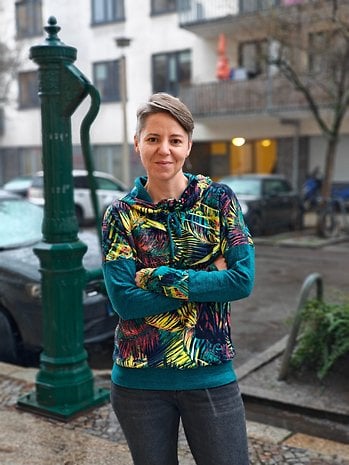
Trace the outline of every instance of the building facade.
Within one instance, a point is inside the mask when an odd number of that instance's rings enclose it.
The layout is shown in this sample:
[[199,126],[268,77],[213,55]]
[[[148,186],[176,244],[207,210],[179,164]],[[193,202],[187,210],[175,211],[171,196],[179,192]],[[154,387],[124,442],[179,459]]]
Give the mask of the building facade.
[[[325,141],[303,98],[261,60],[266,46],[261,28],[254,18],[263,5],[261,0],[87,0],[26,0],[10,1],[0,0],[0,25],[3,32],[2,39],[16,55],[15,75],[9,75],[0,115],[0,185],[17,175],[29,174],[41,169],[41,142],[40,103],[37,94],[37,66],[29,58],[30,47],[42,43],[46,35],[44,28],[50,16],[55,16],[60,27],[59,37],[66,44],[77,48],[77,60],[75,64],[98,89],[101,96],[100,110],[91,131],[95,167],[122,179],[125,175],[123,165],[125,138],[129,144],[129,180],[142,173],[140,163],[132,148],[137,106],[153,92],[164,91],[180,97],[192,110],[196,123],[192,153],[186,170],[210,175],[215,179],[230,173],[261,172],[278,172],[287,176],[297,188],[301,186],[306,174],[316,167],[323,171],[325,155]],[[340,181],[349,180],[349,115],[343,123],[333,179]],[[89,107],[87,98],[72,117],[74,168],[84,167],[79,138],[80,124]],[[285,0],[277,5],[282,8],[294,8],[297,0]],[[126,77],[126,105],[122,97],[122,69]],[[125,130],[123,115],[127,124]]]

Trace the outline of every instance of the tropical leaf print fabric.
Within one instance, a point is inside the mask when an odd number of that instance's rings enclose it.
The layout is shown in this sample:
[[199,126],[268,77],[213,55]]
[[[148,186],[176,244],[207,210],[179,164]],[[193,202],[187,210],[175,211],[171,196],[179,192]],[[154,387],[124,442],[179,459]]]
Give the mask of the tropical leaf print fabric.
[[[207,177],[188,175],[190,182],[179,200],[172,199],[153,204],[144,188],[145,178],[138,179],[133,190],[124,199],[115,201],[106,213],[103,224],[103,243],[104,265],[113,270],[113,265],[128,267],[135,265],[136,271],[141,270],[141,289],[131,289],[136,299],[144,291],[178,300],[179,304],[175,310],[157,313],[155,309],[144,308],[144,317],[128,319],[122,300],[114,303],[123,315],[116,330],[114,360],[118,365],[129,368],[160,367],[181,369],[220,364],[232,359],[235,353],[230,336],[230,322],[229,301],[234,299],[230,283],[232,279],[239,279],[239,260],[233,257],[240,256],[240,262],[244,264],[244,255],[252,254],[253,243],[244,222],[239,204],[229,188],[213,182]],[[195,291],[195,279],[191,278],[196,271],[201,286],[205,286],[209,296],[207,301],[191,301],[190,294]],[[225,255],[229,270],[222,281],[222,272],[218,272],[213,262],[221,254]],[[109,286],[122,286],[115,275],[115,281],[111,272]],[[215,290],[218,286],[220,296]],[[141,296],[138,304],[142,305]]]

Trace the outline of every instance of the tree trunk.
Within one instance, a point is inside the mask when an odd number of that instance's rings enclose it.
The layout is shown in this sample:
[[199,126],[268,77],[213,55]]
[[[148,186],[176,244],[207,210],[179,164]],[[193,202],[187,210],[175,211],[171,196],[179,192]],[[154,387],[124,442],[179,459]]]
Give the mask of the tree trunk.
[[331,137],[328,142],[326,150],[325,167],[324,175],[322,183],[321,192],[321,199],[317,219],[317,231],[318,235],[322,237],[326,237],[333,232],[325,230],[328,228],[335,229],[335,226],[332,221],[326,221],[326,214],[327,216],[329,202],[331,198],[332,185],[334,170],[336,153],[336,149],[338,144],[338,136],[336,137]]
[[324,176],[322,184],[321,195],[323,199],[327,201],[331,196],[331,191],[335,162],[336,150],[338,142],[338,137],[334,137],[329,140],[326,151],[325,166]]

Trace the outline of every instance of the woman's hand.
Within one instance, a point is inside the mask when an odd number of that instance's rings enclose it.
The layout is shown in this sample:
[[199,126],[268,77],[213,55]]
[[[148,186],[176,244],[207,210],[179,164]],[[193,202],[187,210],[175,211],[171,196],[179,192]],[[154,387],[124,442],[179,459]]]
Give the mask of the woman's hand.
[[141,270],[139,271],[137,271],[135,277],[135,283],[137,287],[141,287]]
[[214,264],[218,270],[227,270],[227,264],[225,259],[221,254],[214,262]]
[[[147,277],[151,274],[154,269],[150,268],[146,268],[140,270],[136,272],[135,277],[135,283],[137,287],[141,288],[145,288],[144,284]],[[218,270],[227,270],[227,264],[225,259],[221,254],[213,263],[217,269]]]
[[146,288],[146,284],[148,279],[151,275],[155,269],[153,268],[144,268],[136,272],[135,277],[135,283],[137,287],[144,289]]

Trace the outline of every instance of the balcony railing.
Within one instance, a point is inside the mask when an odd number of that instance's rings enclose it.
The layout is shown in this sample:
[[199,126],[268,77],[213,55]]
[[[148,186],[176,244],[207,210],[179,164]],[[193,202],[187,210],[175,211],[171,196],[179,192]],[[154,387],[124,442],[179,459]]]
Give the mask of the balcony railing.
[[257,12],[269,9],[278,6],[289,6],[305,2],[308,0],[179,0],[179,22],[180,26],[184,27],[198,23],[214,21],[240,15],[240,14]]
[[181,26],[199,22],[211,21],[239,14],[238,13],[238,0],[180,0],[179,5],[179,22]]
[[[280,77],[275,77],[271,79],[265,78],[257,78],[252,80],[240,81],[226,81],[186,86],[181,87],[180,92],[180,97],[188,106],[195,117],[226,115],[251,115],[271,113],[278,113],[290,111],[304,111],[308,110],[308,104],[304,96],[301,92],[295,90],[291,83],[284,78]],[[331,103],[331,99],[319,90],[315,96],[317,102],[321,102],[321,106],[328,107]]]

